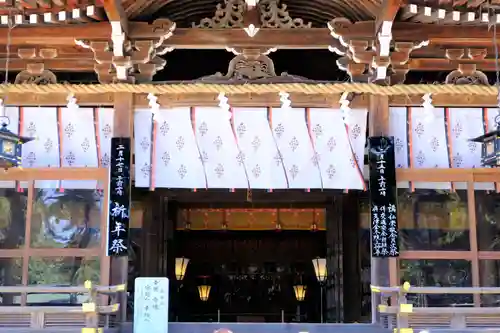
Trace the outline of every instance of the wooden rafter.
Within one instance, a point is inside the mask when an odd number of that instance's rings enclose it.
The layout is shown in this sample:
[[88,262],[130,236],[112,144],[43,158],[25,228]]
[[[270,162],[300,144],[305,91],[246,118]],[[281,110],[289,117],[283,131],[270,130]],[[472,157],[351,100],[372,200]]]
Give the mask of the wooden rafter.
[[121,29],[124,33],[128,33],[128,20],[122,5],[121,0],[103,0],[104,8],[109,21],[112,22],[119,22]]
[[[103,0],[103,5],[108,18],[108,20],[111,26],[111,36],[113,52],[114,57],[124,58],[125,54],[125,43],[128,33],[128,20],[122,5],[121,0]],[[127,80],[127,67],[113,63],[119,80]]]
[[397,14],[404,0],[384,0],[380,9],[377,16],[375,23],[375,33],[376,35],[381,32],[384,22],[390,22],[391,27],[394,21]]
[[[390,47],[392,39],[392,27],[396,16],[402,4],[403,0],[384,0],[381,8],[377,15],[375,23],[375,32],[377,47],[377,57],[389,57],[390,53]],[[376,68],[376,79],[381,80],[386,78],[387,72],[387,66],[381,66]]]
[[136,18],[140,16],[147,16],[151,15],[155,13],[164,6],[173,1],[174,0],[124,0],[123,4],[125,11],[128,17],[132,19]]

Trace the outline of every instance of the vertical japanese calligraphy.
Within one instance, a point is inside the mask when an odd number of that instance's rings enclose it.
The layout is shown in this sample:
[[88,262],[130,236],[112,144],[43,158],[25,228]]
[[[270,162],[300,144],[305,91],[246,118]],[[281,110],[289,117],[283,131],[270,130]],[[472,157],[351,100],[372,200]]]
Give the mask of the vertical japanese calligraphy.
[[126,256],[128,252],[129,240],[130,202],[131,202],[130,193],[130,187],[131,183],[130,176],[130,147],[131,145],[130,138],[111,138],[111,145],[109,201],[109,212],[107,236],[107,256]]
[[369,160],[370,174],[369,186],[370,190],[371,228],[371,251],[373,257],[395,257],[399,256],[399,240],[397,220],[397,194],[395,164],[394,137],[369,137],[369,151],[368,156]]

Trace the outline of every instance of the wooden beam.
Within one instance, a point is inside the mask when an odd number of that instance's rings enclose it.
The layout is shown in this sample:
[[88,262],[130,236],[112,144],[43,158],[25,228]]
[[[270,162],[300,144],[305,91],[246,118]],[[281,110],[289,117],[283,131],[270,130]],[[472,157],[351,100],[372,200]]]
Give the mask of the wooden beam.
[[[438,44],[450,46],[464,46],[474,47],[491,45],[492,41],[492,32],[488,30],[488,26],[468,26],[466,27],[458,25],[436,25],[415,23],[399,22],[395,22],[392,29],[393,40],[398,41],[405,41],[428,40],[432,44]],[[346,40],[353,40],[358,39],[365,40],[374,38],[375,25],[375,21],[366,21],[350,24],[338,24],[333,27],[336,34],[341,36]],[[500,36],[495,40],[500,44]]]
[[167,45],[180,49],[219,49],[229,47],[255,47],[270,48],[277,47],[287,49],[301,48],[302,49],[325,49],[334,42],[328,29],[320,28],[313,28],[309,29],[261,29],[258,34],[251,39],[243,29],[176,29],[172,37],[168,38]]
[[110,22],[119,22],[121,27],[122,31],[127,34],[128,32],[128,20],[125,12],[123,8],[121,0],[103,0],[103,4],[107,17]]
[[[164,44],[180,49],[224,49],[228,47],[257,47],[268,48],[275,47],[293,49],[324,49],[335,43],[328,28],[294,29],[262,29],[255,37],[251,38],[241,29],[201,29],[185,28],[174,30],[174,34]],[[459,26],[426,25],[413,23],[395,22],[392,29],[393,41],[405,41],[428,40],[434,44],[450,46],[481,47],[491,45],[492,39],[492,32],[486,27],[479,27],[471,26],[466,28]],[[75,45],[74,40],[110,41],[111,27],[107,22],[97,22],[78,25],[67,25],[55,28],[47,26],[19,26],[11,30],[11,45]],[[369,21],[336,27],[336,32],[348,40],[374,40],[375,21]],[[129,22],[129,32],[128,36],[131,40],[144,39],[153,39],[161,36],[161,29],[145,22]],[[0,44],[7,44],[8,34],[8,28],[0,28]],[[496,41],[500,43],[500,35]]]
[[[375,24],[376,51],[378,57],[388,57],[390,53],[392,37],[392,28],[395,17],[401,6],[403,0],[384,0],[381,8],[377,16]],[[376,80],[385,80],[387,73],[387,66],[385,65],[381,66],[375,65],[375,71]],[[377,64],[377,62],[373,63]]]
[[414,58],[410,59],[408,63],[410,70],[425,71],[438,71],[447,70],[452,71],[458,69],[459,63],[466,64],[475,64],[478,70],[486,72],[492,72],[496,71],[495,59],[473,60],[469,60],[451,61],[447,59],[437,58]]
[[0,58],[7,58],[7,54],[10,59],[20,57],[19,54],[21,55],[29,50],[34,50],[31,51],[35,58],[43,58],[43,55],[46,55],[46,58],[49,57],[50,53],[57,55],[55,57],[51,56],[50,58],[67,59],[88,59],[94,57],[94,53],[89,49],[84,49],[75,45],[71,46],[41,45],[35,45],[11,46],[9,50],[9,54],[5,51],[7,50],[6,45],[0,45]]
[[[39,63],[43,63],[45,69],[54,71],[71,72],[93,72],[96,61],[92,58],[73,58],[63,59],[59,58],[55,59],[33,60],[28,60],[16,58],[11,58],[9,61],[9,70],[14,71],[22,71],[26,69],[28,64]],[[0,58],[0,71],[4,70],[6,59]]]
[[384,0],[380,9],[377,16],[375,24],[375,35],[381,32],[384,22],[390,22],[391,26],[404,0]]
[[[96,23],[90,23],[83,25],[67,25],[55,28],[52,26],[19,26],[11,31],[11,45],[42,45],[46,44],[53,45],[75,45],[75,40],[99,40],[106,41],[110,39],[111,32],[111,28],[108,22],[100,22]],[[8,36],[8,28],[0,28],[0,44],[7,44]]]

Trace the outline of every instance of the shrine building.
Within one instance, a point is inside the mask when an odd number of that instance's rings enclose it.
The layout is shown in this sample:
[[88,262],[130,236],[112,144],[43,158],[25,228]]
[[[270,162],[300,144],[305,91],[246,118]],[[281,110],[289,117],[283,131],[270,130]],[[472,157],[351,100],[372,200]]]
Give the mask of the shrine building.
[[267,332],[322,333],[333,330],[350,332],[409,333],[440,329],[477,330],[500,328],[500,131],[499,0],[0,0],[0,165],[6,170],[0,173],[0,331],[42,332],[233,333]]

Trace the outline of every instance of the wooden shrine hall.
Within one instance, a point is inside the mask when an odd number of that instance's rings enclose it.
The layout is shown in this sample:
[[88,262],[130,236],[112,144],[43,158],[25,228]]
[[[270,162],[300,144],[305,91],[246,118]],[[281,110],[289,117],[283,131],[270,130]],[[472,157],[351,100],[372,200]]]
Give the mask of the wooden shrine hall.
[[0,0],[0,160],[4,172],[0,172],[0,332],[119,332],[190,333],[311,332],[388,332],[488,330],[500,328],[500,121],[500,0]]

